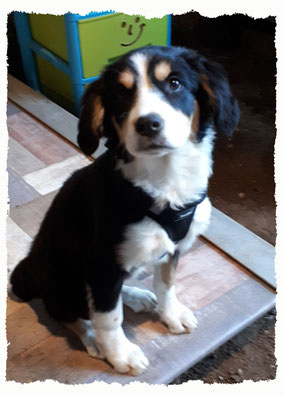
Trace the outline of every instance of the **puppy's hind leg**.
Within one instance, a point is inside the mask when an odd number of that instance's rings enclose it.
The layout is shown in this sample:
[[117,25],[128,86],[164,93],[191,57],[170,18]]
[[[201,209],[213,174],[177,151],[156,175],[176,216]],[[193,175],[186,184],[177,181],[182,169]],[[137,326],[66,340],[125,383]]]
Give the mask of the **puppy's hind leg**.
[[39,290],[37,282],[33,280],[34,273],[33,269],[33,260],[29,256],[20,261],[20,262],[15,268],[11,275],[9,282],[9,293],[12,297],[16,296],[19,301],[21,300],[26,302],[31,300],[39,296]]
[[80,339],[82,343],[85,347],[88,353],[91,357],[103,359],[105,357],[102,351],[97,348],[96,343],[96,338],[95,333],[92,327],[91,320],[77,319],[77,321],[70,323],[63,323],[65,327],[66,327],[74,332]]
[[131,308],[135,312],[147,311],[151,311],[155,309],[157,304],[157,299],[154,293],[151,292],[151,291],[125,285],[123,285],[122,289],[122,293],[123,303]]

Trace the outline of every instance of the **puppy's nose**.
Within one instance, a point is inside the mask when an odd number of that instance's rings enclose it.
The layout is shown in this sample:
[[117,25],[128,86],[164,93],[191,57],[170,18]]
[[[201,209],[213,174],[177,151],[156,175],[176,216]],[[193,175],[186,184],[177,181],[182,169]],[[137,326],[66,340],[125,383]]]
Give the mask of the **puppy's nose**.
[[152,137],[157,134],[162,130],[164,124],[162,119],[158,114],[152,113],[145,116],[139,117],[136,122],[135,125],[136,132],[143,136]]

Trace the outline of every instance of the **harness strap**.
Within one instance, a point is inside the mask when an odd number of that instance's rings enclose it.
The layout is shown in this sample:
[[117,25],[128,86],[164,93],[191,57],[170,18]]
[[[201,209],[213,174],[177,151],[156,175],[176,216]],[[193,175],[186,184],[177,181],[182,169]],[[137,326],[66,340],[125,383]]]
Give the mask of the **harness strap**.
[[192,202],[184,206],[180,209],[175,210],[171,208],[169,203],[164,210],[158,213],[155,207],[151,207],[146,213],[146,215],[163,227],[167,233],[169,237],[173,242],[177,242],[184,238],[187,233],[192,222],[195,211],[197,207],[207,196],[207,192],[205,192],[198,201]]

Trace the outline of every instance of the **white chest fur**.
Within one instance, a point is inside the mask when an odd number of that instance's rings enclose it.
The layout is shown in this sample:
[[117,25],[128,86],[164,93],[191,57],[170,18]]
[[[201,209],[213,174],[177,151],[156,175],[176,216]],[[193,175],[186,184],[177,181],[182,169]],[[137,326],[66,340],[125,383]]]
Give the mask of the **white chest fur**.
[[130,180],[134,185],[141,188],[151,196],[155,201],[156,205],[163,209],[168,202],[173,209],[183,206],[191,201],[198,200],[203,191],[207,189],[208,180],[212,172],[212,150],[214,134],[210,129],[210,133],[204,138],[202,142],[197,144],[190,141],[184,146],[170,154],[162,157],[150,156],[136,157],[134,161],[126,163],[119,162],[117,168],[121,170],[126,179]]
[[[169,156],[161,157],[140,157],[127,164],[119,163],[118,167],[127,179],[144,190],[154,199],[156,205],[162,210],[168,202],[173,209],[199,199],[201,194],[207,189],[208,180],[212,172],[212,161],[211,157],[214,133],[208,133],[201,143],[196,144],[190,141],[186,145]],[[185,254],[189,249],[197,236],[205,230],[209,223],[211,208],[210,200],[206,198],[202,203],[198,205],[189,230],[184,238],[176,244],[170,239],[167,233],[159,224],[147,217],[137,223],[129,225],[125,232],[124,241],[118,248],[119,260],[124,269],[128,271],[164,261],[178,249],[181,255]]]

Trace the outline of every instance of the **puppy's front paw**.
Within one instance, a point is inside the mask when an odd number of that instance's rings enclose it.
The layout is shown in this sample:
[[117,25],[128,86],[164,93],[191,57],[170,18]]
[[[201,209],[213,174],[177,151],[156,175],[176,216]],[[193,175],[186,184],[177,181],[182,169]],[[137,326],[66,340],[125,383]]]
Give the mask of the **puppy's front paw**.
[[128,341],[122,348],[107,356],[108,361],[112,364],[117,371],[121,373],[127,373],[134,376],[141,374],[145,370],[149,364],[149,362],[147,358],[142,351],[138,346]]
[[177,301],[175,302],[176,303],[166,307],[160,314],[161,319],[168,327],[170,332],[175,334],[179,334],[189,332],[193,332],[197,327],[198,322],[191,310],[182,304]]
[[[142,373],[147,367],[149,365],[149,361],[140,348],[136,345],[130,342],[126,337],[122,329],[121,328],[109,332],[109,337],[105,332],[103,336],[104,340],[102,345],[99,341],[99,349],[103,351],[105,357],[108,361],[114,368],[118,372],[127,374],[132,375],[138,375]],[[101,338],[99,332],[97,339]]]

